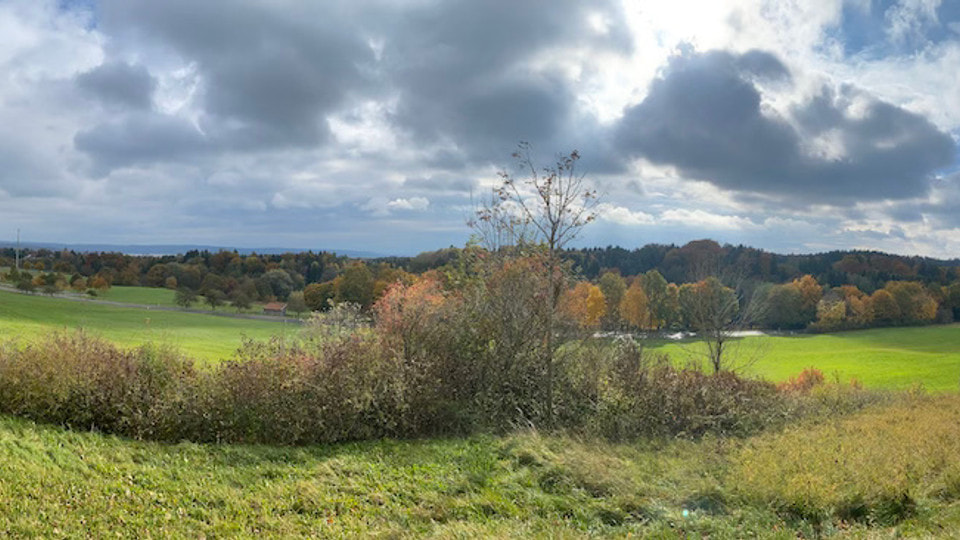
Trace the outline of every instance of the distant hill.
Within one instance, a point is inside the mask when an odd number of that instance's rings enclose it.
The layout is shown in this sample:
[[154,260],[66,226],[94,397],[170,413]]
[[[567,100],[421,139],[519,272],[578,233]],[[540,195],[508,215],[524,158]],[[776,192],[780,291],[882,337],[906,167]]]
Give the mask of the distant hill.
[[[841,250],[809,254],[779,254],[742,245],[721,244],[708,238],[683,244],[650,244],[634,249],[611,246],[563,250],[561,255],[581,277],[596,280],[606,271],[615,271],[624,276],[635,276],[655,269],[669,282],[678,284],[697,281],[710,274],[746,283],[783,283],[810,274],[823,286],[854,285],[869,295],[892,280],[919,281],[928,284],[948,285],[960,278],[960,258],[946,260],[862,250]],[[366,260],[374,270],[374,280],[381,278],[377,273],[391,267],[417,274],[458,262],[464,248],[452,247],[421,253],[413,257],[385,256],[368,251],[288,248],[235,248],[240,260],[230,263],[236,257],[219,255],[220,250],[235,251],[231,246],[195,245],[134,245],[28,242],[23,245],[25,259],[46,269],[71,274],[78,272],[84,276],[106,273],[114,284],[164,286],[170,276],[183,286],[199,290],[208,272],[238,280],[263,278],[265,270],[283,267],[294,282],[285,288],[334,280],[355,260]],[[11,265],[15,255],[11,242],[0,242],[0,266]],[[261,289],[248,291],[253,299],[271,295],[266,283],[261,283]],[[389,281],[397,278],[388,272],[382,278]],[[272,292],[274,296],[286,296],[279,291]]]
[[[629,249],[615,246],[567,249],[561,255],[572,263],[578,274],[589,279],[596,279],[606,271],[613,270],[624,276],[634,276],[655,269],[670,282],[677,283],[696,281],[708,275],[733,276],[741,280],[782,283],[810,273],[820,284],[832,286],[853,284],[869,294],[891,280],[918,280],[927,283],[948,284],[960,277],[960,258],[946,260],[916,256],[908,256],[865,250],[843,250],[806,254],[779,254],[742,245],[721,244],[708,239],[690,241],[682,246],[674,244],[649,244],[639,248]],[[392,257],[380,259],[415,273],[443,266],[455,260],[459,252],[458,248],[446,248],[409,257]]]
[[[77,244],[65,243],[38,242],[21,242],[21,248],[26,249],[45,249],[58,251],[63,249],[86,253],[103,252],[117,252],[132,255],[148,255],[152,256],[175,255],[186,253],[190,251],[208,251],[214,253],[221,250],[236,251],[242,255],[248,255],[252,253],[272,255],[287,253],[297,253],[309,251],[318,252],[328,252],[353,258],[378,258],[388,256],[385,254],[359,250],[320,248],[292,248],[270,247],[247,248],[230,246],[198,245],[188,244]],[[0,248],[14,247],[17,242],[0,240]]]

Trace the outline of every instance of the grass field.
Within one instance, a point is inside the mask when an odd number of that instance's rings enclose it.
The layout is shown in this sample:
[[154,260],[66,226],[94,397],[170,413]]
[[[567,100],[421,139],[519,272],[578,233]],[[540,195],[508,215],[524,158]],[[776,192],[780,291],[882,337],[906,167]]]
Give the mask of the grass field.
[[[953,452],[958,452],[960,399],[955,396],[864,413],[844,421],[746,439],[711,439],[628,445],[522,433],[501,437],[411,441],[383,441],[299,448],[145,443],[39,425],[0,416],[0,533],[5,537],[407,537],[539,537],[562,538],[648,536],[663,538],[789,538],[831,535],[846,537],[944,536],[960,527],[960,482]],[[903,472],[882,477],[884,471],[864,469],[863,463],[874,463]],[[836,447],[852,448],[849,460],[834,460]],[[922,453],[911,452],[914,439],[928,437]],[[887,503],[905,500],[912,504],[891,509]]]
[[111,301],[127,303],[168,306],[175,306],[175,291],[169,289],[161,288],[126,286],[114,286],[99,294],[97,298]]
[[[744,372],[775,381],[787,380],[809,366],[817,367],[829,378],[838,377],[842,382],[855,378],[867,387],[882,388],[907,388],[919,382],[931,391],[950,391],[960,389],[960,325],[873,329],[832,334],[758,337],[738,339],[729,355],[734,364],[749,360]],[[294,332],[296,327],[263,321],[243,320],[194,314],[114,307],[35,296],[26,296],[0,291],[0,332],[7,337],[36,337],[52,329],[83,328],[123,345],[134,345],[149,341],[170,343],[179,347],[188,354],[206,360],[226,358],[234,351],[243,335],[253,338],[265,338],[279,333]],[[172,290],[134,287],[113,287],[104,298],[121,302],[165,304],[172,301]],[[646,345],[653,350],[669,353],[675,360],[682,361],[700,350],[701,345],[694,342],[684,343],[651,342]]]
[[[123,303],[170,307],[177,307],[175,300],[176,291],[163,288],[118,285],[97,293],[95,299]],[[262,314],[262,303],[252,303],[251,307],[240,311],[241,313],[252,314]],[[191,307],[197,309],[210,309],[201,296]],[[235,308],[229,306],[226,301],[220,308],[216,311],[237,312]],[[86,293],[73,291],[69,289],[61,293],[86,298]],[[291,312],[290,317],[296,316]]]
[[[929,391],[955,391],[960,389],[960,323],[946,326],[871,329],[830,334],[809,334],[790,336],[749,337],[737,340],[730,352],[730,359],[735,364],[744,364],[743,372],[775,381],[785,380],[812,366],[820,369],[829,380],[838,377],[843,383],[854,377],[867,387],[905,389],[919,382]],[[695,342],[681,343],[648,343],[652,350],[669,353],[673,359],[696,358],[703,345]]]
[[52,330],[73,329],[80,328],[125,346],[138,345],[147,342],[167,343],[180,348],[184,353],[202,360],[216,360],[229,357],[240,344],[242,336],[259,339],[296,332],[299,327],[278,322],[238,319],[198,314],[119,307],[0,291],[0,337],[29,339],[44,335]]
[[[132,286],[114,286],[99,294],[97,298],[110,301],[134,304],[154,305],[176,307],[175,298],[176,292],[169,289]],[[239,313],[250,314],[262,314],[263,303],[253,302],[250,308],[243,309]],[[201,296],[191,308],[198,309],[210,309]],[[216,310],[233,313],[238,311],[231,307],[226,303]],[[287,316],[291,318],[297,317],[298,314],[290,312]],[[306,318],[309,314],[300,314],[301,318]]]

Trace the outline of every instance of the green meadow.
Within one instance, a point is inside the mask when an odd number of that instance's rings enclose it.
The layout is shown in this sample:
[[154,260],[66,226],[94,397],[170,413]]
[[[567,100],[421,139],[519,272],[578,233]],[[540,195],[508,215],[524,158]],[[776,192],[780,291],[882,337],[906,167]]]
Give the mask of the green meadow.
[[[176,292],[170,289],[132,286],[113,286],[105,291],[98,293],[97,299],[115,302],[153,306],[178,307],[175,301]],[[239,313],[250,314],[262,314],[262,303],[253,302],[250,308],[243,309]],[[196,301],[191,307],[195,309],[210,310],[209,306],[205,302],[203,296],[198,296]],[[226,300],[216,311],[235,313],[236,309],[231,307]],[[293,317],[297,314],[290,313],[287,317]]]
[[[121,307],[0,291],[0,334],[3,338],[32,339],[43,336],[54,330],[82,329],[125,346],[134,346],[149,342],[169,344],[178,348],[188,355],[204,361],[211,361],[229,358],[240,344],[242,338],[266,339],[276,335],[287,335],[297,332],[299,327],[287,323],[223,317],[203,314]],[[142,289],[150,293],[122,291],[117,295],[122,298],[144,298],[164,289]]]
[[[876,407],[842,420],[739,439],[713,438],[616,444],[526,432],[497,437],[366,442],[296,448],[240,445],[156,444],[37,424],[0,416],[0,535],[13,538],[134,537],[224,537],[263,538],[297,537],[570,538],[622,537],[691,538],[878,538],[951,536],[960,528],[960,472],[954,455],[960,450],[960,400],[950,395]],[[836,448],[848,449],[838,461]]]
[[[790,336],[766,336],[741,338],[732,341],[729,356],[731,363],[745,373],[774,381],[782,381],[790,378],[809,367],[820,369],[828,379],[843,382],[855,379],[866,387],[875,388],[906,389],[918,384],[931,391],[955,391],[960,389],[960,324],[940,326],[884,328],[842,332],[830,334],[802,334]],[[703,345],[695,341],[677,343],[650,342],[650,349],[669,354],[676,361],[699,358]]]
[[168,306],[175,306],[175,291],[169,289],[161,288],[129,286],[114,286],[99,294],[97,298],[110,301],[137,304]]
[[[729,359],[745,373],[775,381],[783,381],[810,367],[817,367],[831,380],[846,382],[853,378],[869,388],[905,389],[920,383],[929,391],[952,391],[960,388],[960,323],[954,325],[874,329],[825,334],[750,337],[733,340]],[[199,314],[129,308],[12,293],[0,291],[0,336],[28,339],[43,335],[53,329],[83,329],[125,346],[156,342],[174,345],[187,354],[206,361],[228,358],[240,343],[242,336],[258,339],[297,332],[296,326],[275,322],[239,319]],[[134,287],[113,287],[102,298],[113,301],[148,304],[172,305],[173,292],[165,289]],[[695,341],[677,342],[646,342],[647,349],[666,353],[679,362],[697,359],[702,346]]]

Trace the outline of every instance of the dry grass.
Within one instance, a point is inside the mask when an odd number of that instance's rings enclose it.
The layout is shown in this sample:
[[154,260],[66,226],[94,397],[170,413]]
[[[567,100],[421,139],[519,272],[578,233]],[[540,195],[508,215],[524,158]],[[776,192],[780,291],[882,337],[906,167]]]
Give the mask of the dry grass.
[[916,397],[897,405],[814,426],[797,426],[778,434],[759,437],[746,446],[732,470],[729,482],[742,497],[754,502],[768,505],[785,514],[817,522],[830,520],[863,522],[873,524],[892,524],[917,514],[923,505],[933,500],[952,501],[960,496],[960,397],[954,395],[940,398]]

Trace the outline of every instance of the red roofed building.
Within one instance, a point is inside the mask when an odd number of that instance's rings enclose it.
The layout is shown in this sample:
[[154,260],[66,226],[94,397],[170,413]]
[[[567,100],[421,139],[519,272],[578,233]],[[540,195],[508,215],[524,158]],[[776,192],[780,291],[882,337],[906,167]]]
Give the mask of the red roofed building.
[[269,302],[263,306],[263,314],[268,315],[276,315],[285,316],[286,312],[287,304],[278,302]]

